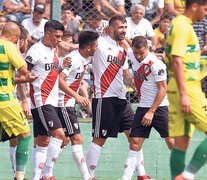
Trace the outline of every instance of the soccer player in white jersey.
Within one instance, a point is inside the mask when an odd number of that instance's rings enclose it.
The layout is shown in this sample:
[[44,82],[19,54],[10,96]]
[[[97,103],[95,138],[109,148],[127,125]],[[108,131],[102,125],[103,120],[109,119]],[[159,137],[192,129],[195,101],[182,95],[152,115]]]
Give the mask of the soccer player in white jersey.
[[[61,40],[62,34],[63,36],[64,27],[61,23],[55,20],[51,20],[45,24],[43,40],[33,45],[28,51],[26,55],[26,60],[28,64],[28,68],[34,71],[34,74],[38,73],[40,75],[38,79],[30,84],[31,111],[34,121],[34,132],[37,136],[37,143],[36,148],[33,153],[33,173],[32,180],[39,180],[43,167],[43,175],[42,179],[54,179],[52,175],[52,170],[59,153],[61,145],[65,137],[65,135],[60,121],[58,117],[56,108],[58,103],[58,92],[59,76],[58,71],[59,65],[58,50],[57,46]],[[66,67],[70,64],[65,59],[62,65]],[[50,140],[50,136],[54,137]]]
[[139,161],[137,154],[140,151],[145,138],[148,138],[152,127],[156,129],[162,138],[165,138],[167,145],[171,150],[173,141],[169,138],[168,131],[168,107],[169,103],[166,95],[167,81],[166,83],[167,75],[166,68],[165,64],[154,55],[148,51],[148,47],[146,38],[142,36],[138,36],[133,39],[132,44],[132,48],[128,49],[127,53],[132,62],[132,68],[134,76],[134,81],[138,93],[139,101],[138,107],[130,130],[130,135],[129,139],[130,143],[130,148],[127,160],[126,160],[124,173],[123,180],[131,180],[134,172]]
[[[91,176],[94,177],[94,172],[98,162],[100,155],[101,149],[105,142],[108,137],[117,137],[118,132],[122,132],[124,131],[128,138],[130,128],[134,115],[130,105],[126,100],[125,93],[126,95],[126,88],[123,82],[124,79],[126,82],[132,78],[128,71],[128,63],[126,60],[126,53],[123,48],[118,45],[125,38],[126,30],[126,19],[121,16],[113,16],[109,22],[109,35],[100,37],[98,40],[98,48],[93,57],[92,58],[92,64],[94,76],[94,95],[92,103],[92,112],[93,116],[92,129],[92,133],[93,139],[88,151],[87,156],[87,165]],[[143,175],[146,175],[146,173],[143,165],[140,164],[138,172],[142,172]],[[144,176],[138,174],[140,180],[144,179]],[[143,157],[141,151],[139,155]],[[132,83],[130,81],[127,85]]]
[[86,69],[86,65],[91,62],[88,56],[93,56],[98,46],[98,41],[99,33],[89,31],[85,31],[80,33],[78,40],[79,42],[79,49],[75,50],[68,54],[65,58],[71,57],[72,61],[71,66],[67,67],[60,73],[59,82],[59,88],[60,88],[59,92],[58,111],[58,115],[60,119],[65,132],[66,137],[70,138],[72,146],[71,145],[72,155],[81,174],[84,180],[93,180],[89,174],[86,163],[83,153],[82,145],[83,141],[80,131],[79,125],[75,111],[75,101],[77,101],[80,105],[84,106],[84,107],[88,105],[89,101],[86,97],[80,96],[77,92],[80,86],[80,84]]

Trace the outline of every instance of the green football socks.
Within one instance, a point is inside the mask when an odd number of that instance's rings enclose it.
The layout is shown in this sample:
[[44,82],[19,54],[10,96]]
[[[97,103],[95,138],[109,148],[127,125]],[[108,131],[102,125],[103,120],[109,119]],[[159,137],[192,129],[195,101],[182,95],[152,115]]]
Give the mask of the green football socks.
[[29,144],[31,137],[32,136],[27,136],[29,137],[22,138],[18,138],[18,141],[16,153],[16,172],[24,172],[25,170],[26,163],[28,159],[28,150]]
[[191,174],[196,174],[200,168],[204,165],[207,160],[207,137],[206,140],[205,138],[197,148],[194,154],[192,159],[186,169],[187,171],[193,173]]
[[185,156],[186,152],[176,149],[173,148],[171,154],[170,162],[171,174],[172,180],[174,180],[175,176],[176,176],[183,172],[183,171],[185,167]]

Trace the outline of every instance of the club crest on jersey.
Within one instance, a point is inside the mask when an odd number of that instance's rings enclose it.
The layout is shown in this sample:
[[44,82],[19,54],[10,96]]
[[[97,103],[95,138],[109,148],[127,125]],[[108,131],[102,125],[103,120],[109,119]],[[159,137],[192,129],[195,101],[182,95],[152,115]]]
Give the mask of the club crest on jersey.
[[107,61],[108,62],[119,65],[119,66],[123,66],[125,62],[125,58],[127,58],[125,56],[121,59],[115,56],[109,55],[108,54]]
[[53,127],[53,121],[49,121],[48,123],[50,127]]
[[78,123],[74,123],[74,126],[77,130],[78,128]]
[[144,72],[147,74],[149,72],[150,68],[148,65],[145,65],[144,68]]
[[106,136],[107,132],[107,130],[102,130],[102,135],[105,136]]

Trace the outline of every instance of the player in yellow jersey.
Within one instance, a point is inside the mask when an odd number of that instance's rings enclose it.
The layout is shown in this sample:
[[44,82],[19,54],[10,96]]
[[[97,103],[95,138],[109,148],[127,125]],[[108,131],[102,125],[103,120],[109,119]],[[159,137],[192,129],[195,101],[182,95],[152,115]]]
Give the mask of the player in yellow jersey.
[[185,153],[187,149],[195,126],[199,132],[207,132],[207,100],[204,94],[201,90],[201,86],[200,82],[201,76],[199,64],[200,58],[200,51],[198,39],[191,24],[196,21],[201,21],[207,14],[207,0],[186,0],[186,8],[183,15],[179,15],[173,20],[167,36],[166,45],[166,60],[171,78],[168,85],[168,98],[170,102],[169,121],[169,133],[171,137],[174,137],[175,141],[174,147],[171,154],[171,158],[170,162],[172,179],[194,179],[195,173],[204,165],[207,160],[207,138],[200,144],[196,150],[192,159],[186,169],[184,164],[185,158]]
[[1,128],[0,130],[4,129],[9,137],[13,135],[18,137],[18,143],[16,153],[16,171],[15,178],[18,180],[23,180],[25,167],[28,157],[28,149],[30,137],[30,131],[29,127],[28,122],[24,114],[23,110],[16,97],[14,83],[15,72],[15,68],[18,70],[19,74],[25,76],[25,81],[31,81],[35,80],[38,76],[30,76],[32,75],[27,69],[26,63],[20,54],[16,46],[15,45],[18,41],[20,34],[20,30],[17,24],[13,22],[9,22],[4,25],[0,39],[0,109],[1,119],[0,117]]

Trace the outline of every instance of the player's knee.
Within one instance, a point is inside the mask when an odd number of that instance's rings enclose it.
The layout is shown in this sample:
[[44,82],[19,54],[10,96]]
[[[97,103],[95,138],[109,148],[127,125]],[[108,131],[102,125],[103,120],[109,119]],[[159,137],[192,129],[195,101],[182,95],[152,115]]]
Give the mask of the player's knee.
[[72,145],[83,144],[83,140],[81,134],[77,134],[71,137],[71,141]]
[[130,150],[136,151],[140,151],[141,149],[141,145],[138,140],[137,138],[130,138]]
[[59,129],[56,129],[52,131],[51,132],[52,136],[55,138],[62,140],[64,140],[65,136],[65,134],[62,128],[57,128]]

